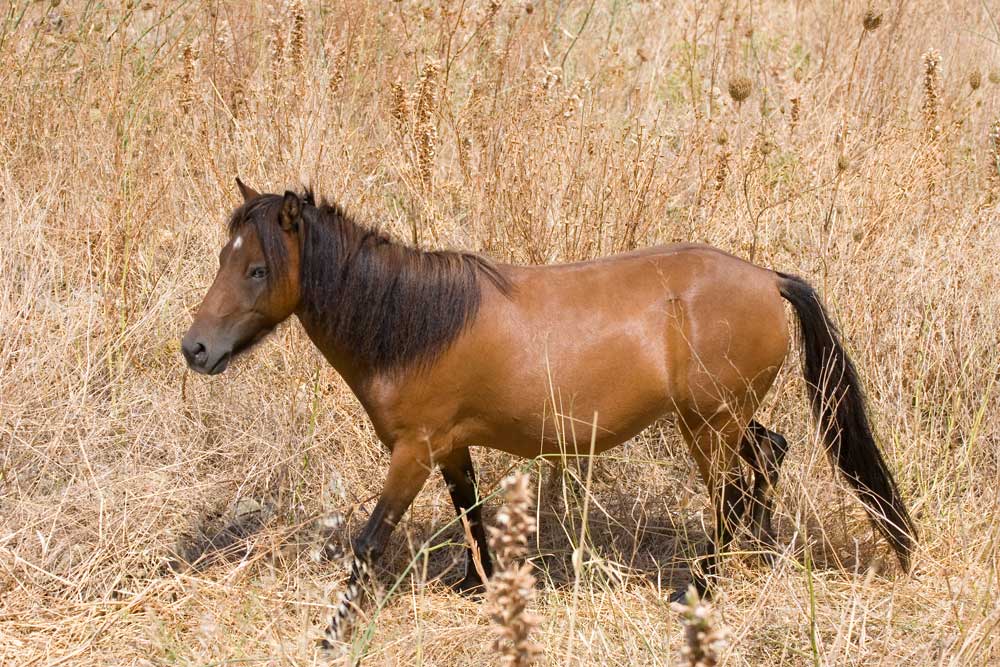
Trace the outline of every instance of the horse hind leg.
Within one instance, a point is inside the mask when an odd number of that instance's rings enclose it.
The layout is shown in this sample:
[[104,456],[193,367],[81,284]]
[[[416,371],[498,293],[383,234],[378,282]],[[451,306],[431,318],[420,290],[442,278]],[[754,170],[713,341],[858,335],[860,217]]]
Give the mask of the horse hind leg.
[[780,469],[788,449],[788,444],[783,436],[768,429],[756,421],[752,421],[747,428],[743,438],[740,454],[752,469],[754,482],[749,516],[751,533],[754,539],[763,550],[763,557],[769,561],[773,561],[773,553],[777,546],[776,536],[772,523],[774,508],[773,490],[779,479]]
[[[718,577],[721,558],[729,548],[734,536],[745,517],[749,495],[749,483],[737,463],[745,423],[733,416],[718,417],[702,422],[700,426],[692,427],[694,420],[686,419],[681,422],[681,430],[707,487],[713,505],[715,522],[713,534],[710,538],[707,554],[701,558],[693,571],[693,584],[701,597],[711,597],[714,580]],[[684,592],[679,591],[674,594],[680,597]]]

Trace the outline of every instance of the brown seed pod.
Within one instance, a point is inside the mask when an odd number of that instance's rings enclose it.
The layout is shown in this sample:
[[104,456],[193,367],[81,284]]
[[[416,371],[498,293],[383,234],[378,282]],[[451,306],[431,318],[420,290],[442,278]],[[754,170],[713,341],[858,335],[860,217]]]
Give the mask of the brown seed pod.
[[869,8],[865,13],[862,20],[864,31],[871,32],[877,29],[881,24],[883,17],[882,12],[874,9],[875,8]]
[[728,92],[731,98],[738,103],[745,101],[751,94],[753,90],[753,84],[749,77],[742,75],[738,75],[729,80],[728,87]]
[[982,73],[977,69],[972,71],[969,75],[968,80],[969,85],[972,91],[976,91],[981,87],[982,81]]

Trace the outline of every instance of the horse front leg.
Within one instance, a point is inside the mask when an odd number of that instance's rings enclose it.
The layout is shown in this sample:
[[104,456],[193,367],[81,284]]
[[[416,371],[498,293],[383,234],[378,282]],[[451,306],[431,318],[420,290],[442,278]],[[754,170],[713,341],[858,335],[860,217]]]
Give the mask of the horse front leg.
[[[448,487],[456,512],[460,519],[463,515],[467,518],[483,572],[488,579],[492,574],[492,562],[490,556],[488,542],[482,518],[482,506],[477,493],[475,471],[469,448],[459,448],[440,460],[440,466],[442,475]],[[462,594],[475,594],[483,590],[484,582],[477,569],[475,561],[476,557],[469,545],[464,579],[456,585],[456,589]]]
[[352,617],[362,591],[361,587],[368,575],[370,569],[382,554],[394,529],[428,478],[432,465],[426,444],[408,446],[398,443],[393,447],[389,471],[379,500],[371,516],[353,544],[354,557],[346,588],[327,628],[323,642],[324,648],[331,648],[335,642],[340,642],[345,628]]

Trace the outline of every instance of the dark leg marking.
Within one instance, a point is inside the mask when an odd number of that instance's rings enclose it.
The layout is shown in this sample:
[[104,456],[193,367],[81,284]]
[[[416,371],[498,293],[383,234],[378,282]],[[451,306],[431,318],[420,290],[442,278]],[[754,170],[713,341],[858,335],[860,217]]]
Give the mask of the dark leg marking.
[[721,554],[728,550],[734,536],[745,515],[748,495],[748,482],[737,467],[725,476],[715,509],[715,539],[710,540],[708,553],[694,569],[694,585],[700,597],[711,598],[713,581],[717,577]]
[[[469,448],[464,448],[453,452],[440,463],[441,473],[448,487],[458,517],[465,513],[480,556],[481,565],[486,576],[492,576],[492,565],[487,538],[482,518],[482,509],[477,496],[475,472]],[[455,587],[461,594],[481,592],[484,584],[475,566],[472,549],[468,548],[465,578]]]
[[774,508],[773,490],[779,479],[780,469],[788,449],[788,444],[783,436],[766,428],[754,420],[748,427],[743,440],[740,455],[753,469],[754,485],[750,513],[750,525],[753,537],[764,549],[774,549],[776,545],[776,538],[772,523]]

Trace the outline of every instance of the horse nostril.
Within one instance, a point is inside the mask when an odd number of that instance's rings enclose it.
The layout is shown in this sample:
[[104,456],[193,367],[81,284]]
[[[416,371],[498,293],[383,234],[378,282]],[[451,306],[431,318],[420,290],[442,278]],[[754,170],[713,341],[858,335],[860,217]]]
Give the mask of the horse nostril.
[[204,365],[207,357],[207,353],[206,349],[204,345],[200,343],[196,343],[193,350],[193,357],[198,365]]
[[204,345],[198,341],[194,343],[186,343],[182,345],[184,354],[190,364],[194,366],[203,366],[207,359],[207,351]]

